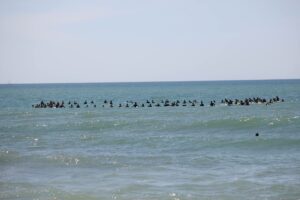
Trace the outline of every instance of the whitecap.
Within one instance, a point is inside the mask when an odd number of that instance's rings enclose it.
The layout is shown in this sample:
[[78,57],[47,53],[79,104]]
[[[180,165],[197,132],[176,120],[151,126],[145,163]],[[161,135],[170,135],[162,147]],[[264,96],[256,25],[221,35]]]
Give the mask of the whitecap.
[[175,197],[176,195],[176,193],[169,193],[170,198],[171,197]]
[[47,127],[49,125],[45,124],[37,124],[36,127]]
[[250,120],[250,118],[247,118],[243,119],[244,122],[246,122]]

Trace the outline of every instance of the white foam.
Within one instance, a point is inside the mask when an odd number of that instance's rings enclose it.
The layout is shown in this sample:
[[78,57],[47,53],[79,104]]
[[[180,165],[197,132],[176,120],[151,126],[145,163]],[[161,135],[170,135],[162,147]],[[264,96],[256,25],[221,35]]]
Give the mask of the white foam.
[[169,193],[170,198],[171,197],[175,197],[176,195],[176,193]]
[[272,122],[270,122],[269,125],[272,126],[275,124]]

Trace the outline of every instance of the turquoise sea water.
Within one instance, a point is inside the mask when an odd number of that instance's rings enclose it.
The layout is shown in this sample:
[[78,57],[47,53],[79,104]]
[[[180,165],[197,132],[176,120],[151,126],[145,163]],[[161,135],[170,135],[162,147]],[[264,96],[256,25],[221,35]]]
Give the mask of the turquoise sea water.
[[[224,199],[300,199],[300,80],[278,80],[276,81],[239,81],[193,82],[138,83],[58,84],[16,85],[0,85],[0,199],[121,199],[128,200],[141,199],[145,200]],[[149,100],[158,101],[163,99],[176,100],[203,100],[205,107],[197,106],[118,108],[119,103],[125,104],[127,100],[142,102]],[[225,98],[242,99],[249,97],[271,98],[277,96],[286,100],[269,105],[257,104],[246,106],[221,106],[220,101]],[[78,101],[82,108],[32,108],[32,104],[42,101]],[[115,103],[114,108],[102,107],[104,99],[111,100]],[[83,103],[86,99],[89,103],[92,99],[97,106],[85,108]],[[216,106],[211,108],[208,104],[212,100],[216,100]],[[254,136],[259,131],[259,137]]]

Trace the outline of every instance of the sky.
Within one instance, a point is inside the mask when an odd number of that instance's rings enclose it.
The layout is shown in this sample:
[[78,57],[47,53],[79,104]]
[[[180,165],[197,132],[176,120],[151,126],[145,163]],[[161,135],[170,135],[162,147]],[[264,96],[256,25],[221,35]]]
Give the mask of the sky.
[[0,83],[63,83],[86,82],[121,82],[176,81],[227,80],[285,79],[300,79],[300,0],[143,0],[94,0],[0,0]]

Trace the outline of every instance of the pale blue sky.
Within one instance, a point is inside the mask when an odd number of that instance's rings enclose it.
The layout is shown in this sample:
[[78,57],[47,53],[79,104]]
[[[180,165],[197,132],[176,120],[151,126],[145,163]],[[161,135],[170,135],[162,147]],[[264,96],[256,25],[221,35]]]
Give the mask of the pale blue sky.
[[226,1],[209,0],[205,1],[197,0],[155,0],[141,1],[109,0],[105,1],[71,0],[67,1],[61,0],[0,0],[0,83],[90,82],[157,81],[221,80],[266,79],[300,78],[300,0],[230,0]]

